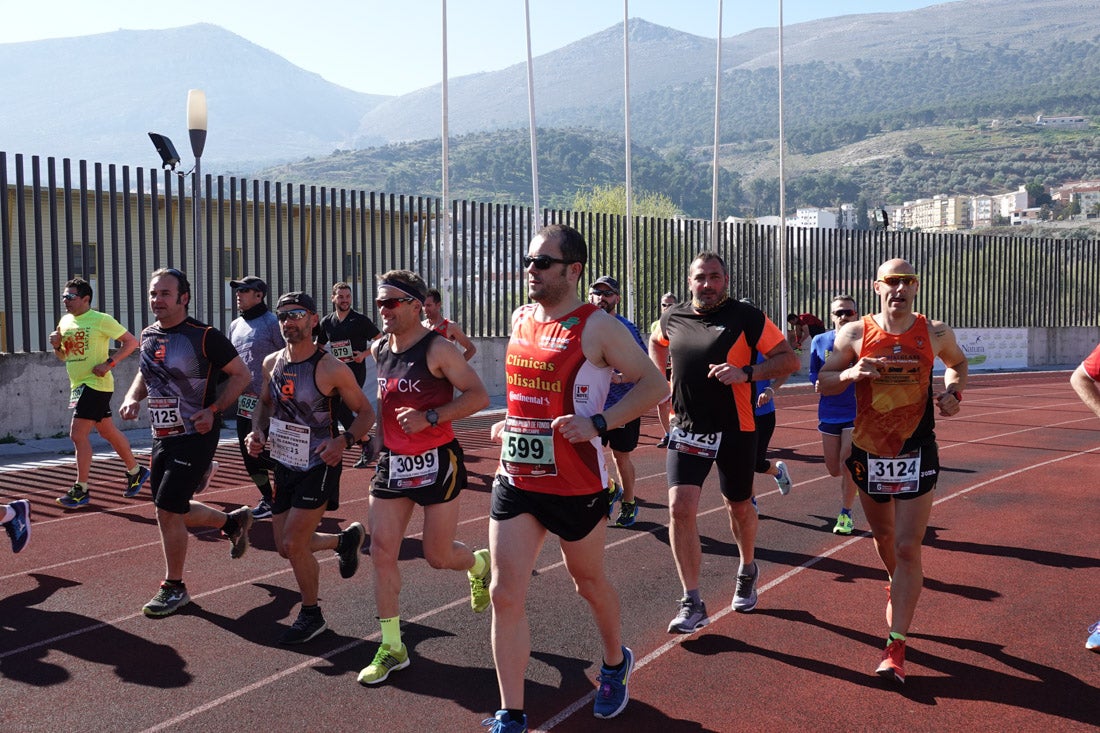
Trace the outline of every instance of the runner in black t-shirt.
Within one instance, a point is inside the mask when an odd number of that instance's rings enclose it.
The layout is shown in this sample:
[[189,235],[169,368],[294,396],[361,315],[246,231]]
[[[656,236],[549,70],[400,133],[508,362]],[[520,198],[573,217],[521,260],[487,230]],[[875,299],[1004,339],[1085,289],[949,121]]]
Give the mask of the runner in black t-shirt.
[[[332,286],[332,302],[335,310],[321,319],[317,336],[318,345],[327,346],[330,353],[350,367],[358,383],[362,388],[366,377],[365,359],[370,356],[369,343],[379,337],[380,331],[370,318],[352,309],[352,292],[349,284],[341,281]],[[362,453],[354,468],[366,468],[373,459],[376,451],[369,436],[362,441]],[[341,405],[337,412],[339,421],[346,431],[356,417],[346,406]]]

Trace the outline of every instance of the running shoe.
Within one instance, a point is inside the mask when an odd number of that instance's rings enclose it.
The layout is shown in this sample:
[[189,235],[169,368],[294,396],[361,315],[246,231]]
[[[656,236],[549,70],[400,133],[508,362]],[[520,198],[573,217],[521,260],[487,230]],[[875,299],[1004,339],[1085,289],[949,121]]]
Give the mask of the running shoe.
[[249,545],[248,531],[253,521],[251,510],[248,506],[242,506],[228,514],[237,520],[238,526],[236,532],[229,536],[231,543],[231,559],[237,559],[244,555]]
[[628,502],[624,501],[620,503],[620,508],[618,516],[611,525],[618,527],[629,527],[635,524],[638,513],[637,501]]
[[774,464],[778,472],[774,478],[779,488],[781,495],[788,495],[792,486],[792,482],[786,464],[782,461],[778,461]]
[[525,714],[520,721],[512,720],[506,710],[498,710],[493,718],[488,718],[482,721],[481,725],[489,729],[488,733],[527,733],[528,730],[526,716]]
[[610,521],[614,513],[614,505],[621,500],[623,493],[622,487],[613,479],[609,478],[607,489],[609,500],[607,517]]
[[842,512],[838,515],[837,520],[832,532],[836,534],[847,535],[851,535],[854,528],[853,522],[851,516],[846,513]]
[[905,681],[904,665],[905,649],[905,642],[901,640],[892,640],[883,652],[882,660],[876,669],[876,674],[885,679],[892,679],[903,685]]
[[219,468],[219,463],[216,461],[211,461],[210,465],[203,475],[195,492],[197,494],[204,492],[210,485],[213,477]]
[[126,478],[127,484],[124,493],[124,498],[131,498],[137,496],[140,492],[146,480],[148,480],[150,473],[149,469],[143,466],[139,466],[137,474],[133,475],[127,473]]
[[403,644],[398,652],[393,652],[388,644],[381,644],[372,662],[359,673],[358,682],[367,685],[378,684],[385,681],[392,672],[406,668],[410,665],[407,649]]
[[751,498],[751,503],[754,510],[759,517],[759,509],[756,497],[754,494]]
[[365,540],[366,534],[364,527],[359,522],[354,522],[341,532],[341,541],[344,546],[343,550],[337,550],[339,568],[341,577],[347,579],[354,576],[359,566],[360,557],[360,551]]
[[1087,639],[1085,645],[1086,649],[1100,652],[1100,621],[1098,621],[1089,628],[1090,635]]
[[29,540],[31,531],[30,514],[30,505],[28,500],[22,499],[9,503],[15,515],[4,527],[11,541],[13,553],[19,553],[26,545]]
[[627,686],[634,662],[632,651],[628,647],[622,646],[624,661],[620,669],[613,670],[603,665],[597,678],[599,685],[595,698],[594,707],[594,716],[603,719],[613,718],[620,714],[626,706],[629,700],[628,688]]
[[470,586],[471,606],[475,612],[481,613],[489,606],[491,601],[489,587],[491,576],[490,553],[488,549],[479,549],[473,554],[484,559],[486,569],[483,575],[475,576],[470,570],[467,573]]
[[284,633],[278,642],[284,645],[301,644],[309,641],[327,629],[327,624],[319,608],[315,613],[308,613],[301,609],[296,620]]
[[662,448],[667,448],[669,443],[670,437],[668,433],[665,433],[661,439],[655,447]]
[[89,492],[78,484],[74,484],[72,488],[64,495],[56,499],[56,502],[63,507],[68,508],[76,508],[86,506],[90,500]]
[[162,583],[157,593],[141,610],[146,617],[157,618],[171,615],[191,601],[184,584],[171,585],[167,583]]
[[266,519],[272,517],[272,509],[269,501],[265,498],[261,498],[256,507],[251,510],[251,513],[254,520]]
[[737,575],[737,584],[731,607],[736,611],[745,613],[750,612],[754,609],[757,603],[757,597],[756,584],[759,577],[759,570],[755,562],[753,563],[756,573],[751,575],[746,573]]
[[704,601],[696,603],[686,596],[680,600],[680,609],[677,615],[669,624],[668,632],[675,634],[689,634],[707,625],[709,621]]

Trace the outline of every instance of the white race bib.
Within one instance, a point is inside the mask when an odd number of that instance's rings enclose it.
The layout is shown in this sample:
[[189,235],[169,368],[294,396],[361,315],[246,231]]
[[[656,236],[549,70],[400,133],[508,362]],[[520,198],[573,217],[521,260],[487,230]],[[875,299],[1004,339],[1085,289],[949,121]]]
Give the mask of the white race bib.
[[71,389],[70,396],[69,409],[75,409],[84,389],[85,385],[83,384]]
[[247,419],[251,419],[258,404],[259,398],[256,394],[244,393],[238,397],[237,412],[238,416]]
[[334,341],[330,342],[330,351],[333,356],[343,362],[351,362],[354,358],[354,352],[350,340],[344,340],[340,341]]
[[179,397],[149,397],[148,402],[150,424],[155,437],[160,438],[183,434],[186,432],[179,406]]
[[722,433],[711,433],[707,434],[689,433],[677,427],[673,427],[670,431],[668,448],[686,454],[712,459],[716,458],[722,438]]
[[267,445],[270,452],[271,458],[290,468],[304,470],[309,466],[310,430],[307,426],[271,418],[269,428]]
[[868,469],[867,490],[869,494],[886,495],[917,492],[919,488],[920,466],[920,451],[916,450],[893,458],[885,458],[868,455],[867,461]]
[[439,474],[438,448],[432,448],[420,454],[414,455],[389,454],[389,489],[404,489],[417,488],[430,485],[436,482]]
[[557,474],[554,458],[554,448],[552,419],[524,418],[508,415],[505,420],[505,425],[501,435],[502,440],[501,463],[503,469],[510,476],[553,476]]

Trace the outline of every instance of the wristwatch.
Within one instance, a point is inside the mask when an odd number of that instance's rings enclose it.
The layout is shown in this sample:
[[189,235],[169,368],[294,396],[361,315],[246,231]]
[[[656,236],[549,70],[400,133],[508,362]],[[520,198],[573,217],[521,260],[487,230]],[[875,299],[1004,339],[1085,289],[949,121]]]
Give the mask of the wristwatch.
[[753,381],[753,372],[754,370],[752,365],[744,365],[741,369],[747,378],[747,382]]
[[431,427],[437,427],[439,420],[438,412],[434,409],[430,409],[425,412],[425,418]]
[[598,436],[604,437],[608,429],[607,422],[602,414],[595,414],[590,417],[590,419],[597,432]]
[[346,446],[349,450],[356,442],[353,436],[350,432],[344,432],[343,435],[345,441]]

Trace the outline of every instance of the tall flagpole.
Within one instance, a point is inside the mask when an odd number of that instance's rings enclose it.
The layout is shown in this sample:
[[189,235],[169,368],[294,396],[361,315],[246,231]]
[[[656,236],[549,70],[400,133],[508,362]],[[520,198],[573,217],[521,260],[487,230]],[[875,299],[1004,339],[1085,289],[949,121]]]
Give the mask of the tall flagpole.
[[719,235],[718,220],[719,151],[720,123],[720,98],[722,67],[722,40],[723,0],[718,0],[718,22],[715,87],[714,125],[712,173],[712,205],[711,228],[711,248],[717,252]]
[[629,0],[624,0],[624,37],[624,106],[625,128],[625,226],[626,266],[627,280],[626,284],[627,296],[626,318],[632,322],[635,320],[636,298],[636,281],[633,233],[632,192],[630,93],[629,25]]
[[787,262],[785,202],[785,143],[784,120],[784,82],[783,1],[779,0],[778,7],[779,16],[778,31],[778,59],[779,71],[778,75],[779,115],[779,235],[780,302],[780,317],[785,318],[788,311]]
[[440,281],[437,285],[441,291],[442,302],[450,306],[453,293],[453,264],[451,260],[451,207],[449,185],[449,103],[448,44],[447,21],[447,1],[442,0],[442,152],[442,202],[443,234],[442,246],[438,248]]
[[539,194],[539,181],[537,157],[537,149],[533,71],[530,14],[530,0],[525,0],[526,43],[527,49],[527,73],[531,164],[534,226],[536,230],[541,226],[541,212]]

